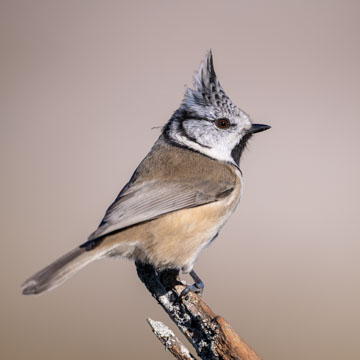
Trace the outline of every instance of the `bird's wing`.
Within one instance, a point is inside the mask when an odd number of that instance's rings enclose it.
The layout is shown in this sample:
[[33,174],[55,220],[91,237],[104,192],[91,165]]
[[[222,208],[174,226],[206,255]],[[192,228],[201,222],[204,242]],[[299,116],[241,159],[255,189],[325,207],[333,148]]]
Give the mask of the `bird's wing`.
[[101,223],[96,231],[89,236],[89,241],[91,241],[108,234],[136,224],[154,219],[164,214],[182,209],[194,207],[217,201],[225,197],[231,193],[234,185],[230,183],[217,183],[209,181],[196,180],[186,183],[172,183],[168,181],[147,181],[140,184],[128,184],[108,209]]

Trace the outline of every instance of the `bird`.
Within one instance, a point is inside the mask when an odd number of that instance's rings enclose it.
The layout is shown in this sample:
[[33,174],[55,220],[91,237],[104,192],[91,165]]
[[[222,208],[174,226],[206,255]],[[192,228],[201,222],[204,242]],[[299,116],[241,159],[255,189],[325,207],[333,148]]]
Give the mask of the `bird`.
[[55,288],[94,260],[108,257],[125,258],[151,265],[157,270],[176,269],[192,276],[195,285],[188,285],[184,294],[190,291],[202,292],[204,284],[193,268],[201,252],[211,244],[237,206],[243,191],[243,177],[240,167],[240,159],[251,135],[270,129],[269,125],[253,123],[249,115],[235,105],[225,93],[216,75],[213,62],[213,56],[210,49],[201,63],[199,70],[193,75],[193,88],[186,87],[185,94],[179,107],[162,128],[160,136],[106,212],[98,227],[85,242],[35,274],[23,283],[22,290],[24,295],[38,294]]

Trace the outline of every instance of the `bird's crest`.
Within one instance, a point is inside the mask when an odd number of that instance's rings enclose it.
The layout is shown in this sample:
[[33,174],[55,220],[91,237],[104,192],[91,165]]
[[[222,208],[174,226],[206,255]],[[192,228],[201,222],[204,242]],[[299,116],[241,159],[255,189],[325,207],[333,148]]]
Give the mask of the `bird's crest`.
[[225,93],[217,77],[214,69],[212,52],[210,50],[207,55],[205,60],[200,64],[200,68],[195,74],[193,78],[193,89],[187,88],[185,94],[184,100],[182,105],[187,109],[203,107],[214,107],[224,112],[231,113],[237,112],[237,108]]

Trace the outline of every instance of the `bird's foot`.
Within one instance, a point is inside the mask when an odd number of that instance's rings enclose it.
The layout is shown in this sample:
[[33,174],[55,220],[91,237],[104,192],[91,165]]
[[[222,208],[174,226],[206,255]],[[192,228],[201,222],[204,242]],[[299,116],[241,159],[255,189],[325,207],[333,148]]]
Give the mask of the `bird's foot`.
[[203,282],[195,272],[193,269],[189,274],[193,279],[195,283],[192,285],[187,285],[184,290],[180,293],[179,298],[180,299],[184,297],[190,292],[194,292],[202,296],[202,295],[204,288],[204,284]]

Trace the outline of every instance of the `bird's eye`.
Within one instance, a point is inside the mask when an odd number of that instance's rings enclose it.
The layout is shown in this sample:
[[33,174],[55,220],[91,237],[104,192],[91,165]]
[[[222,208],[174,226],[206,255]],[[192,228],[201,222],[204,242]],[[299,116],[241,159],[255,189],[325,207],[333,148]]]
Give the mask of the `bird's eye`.
[[221,119],[216,120],[216,124],[218,128],[223,129],[228,129],[230,126],[230,122],[229,120],[225,118],[221,118]]

